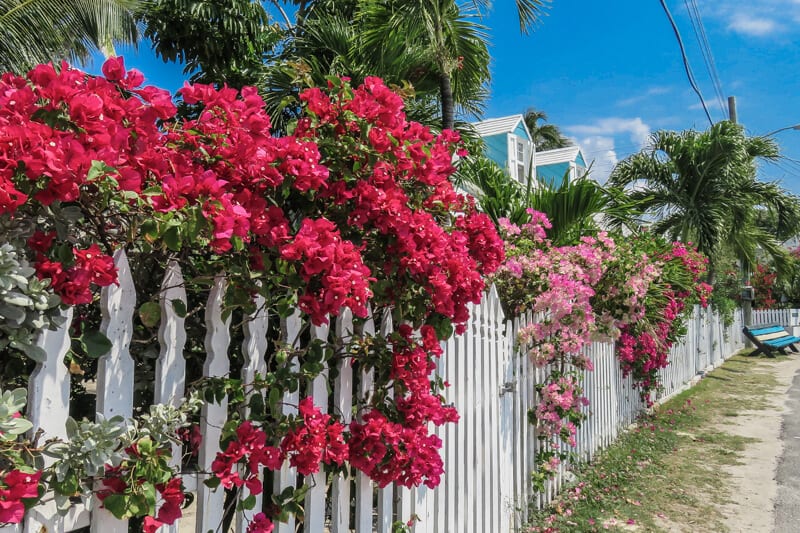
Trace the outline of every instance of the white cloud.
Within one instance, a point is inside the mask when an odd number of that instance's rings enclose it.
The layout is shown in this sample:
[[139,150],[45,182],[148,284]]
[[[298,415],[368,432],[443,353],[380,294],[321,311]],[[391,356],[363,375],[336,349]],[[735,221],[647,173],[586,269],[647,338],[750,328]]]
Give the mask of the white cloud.
[[581,148],[587,163],[592,165],[591,176],[600,183],[605,183],[619,159],[619,147],[623,147],[626,153],[636,152],[645,146],[651,133],[651,127],[640,118],[607,117],[597,120],[593,123],[569,126],[563,128]]
[[747,37],[754,37],[761,38],[782,35],[788,32],[797,33],[800,28],[800,2],[796,0],[704,0],[701,4],[701,12],[707,20],[715,20],[731,31]]
[[593,124],[568,126],[563,129],[573,135],[580,137],[601,136],[608,137],[612,137],[620,135],[627,135],[632,142],[640,147],[644,146],[650,134],[651,130],[650,126],[643,122],[640,117],[631,118],[611,117],[598,120]]
[[658,96],[670,93],[673,89],[671,87],[663,86],[655,86],[640,94],[636,94],[630,97],[617,101],[615,105],[623,107],[640,103],[654,96]]
[[769,35],[773,33],[777,30],[778,26],[777,22],[768,18],[753,17],[748,14],[739,12],[733,15],[728,25],[728,29],[740,33],[747,35],[760,37]]
[[591,165],[591,177],[601,184],[606,182],[611,172],[618,161],[618,157],[615,148],[615,142],[613,137],[599,136],[591,136],[579,139],[574,139],[581,148],[587,163]]

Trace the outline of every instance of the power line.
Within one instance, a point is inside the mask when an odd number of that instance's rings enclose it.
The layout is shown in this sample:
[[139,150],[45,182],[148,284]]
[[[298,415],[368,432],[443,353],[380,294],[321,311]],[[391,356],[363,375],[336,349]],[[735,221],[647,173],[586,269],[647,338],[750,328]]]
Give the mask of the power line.
[[725,101],[715,61],[696,0],[684,0],[694,32],[696,38],[702,54],[704,62],[714,89],[721,112],[725,117],[726,113]]
[[700,90],[697,85],[691,70],[683,41],[674,19],[665,1],[666,0],[660,0],[663,9],[669,20],[679,45],[683,62],[688,79],[691,86],[699,98],[702,106],[709,122],[712,126],[714,123],[709,112],[705,101]]

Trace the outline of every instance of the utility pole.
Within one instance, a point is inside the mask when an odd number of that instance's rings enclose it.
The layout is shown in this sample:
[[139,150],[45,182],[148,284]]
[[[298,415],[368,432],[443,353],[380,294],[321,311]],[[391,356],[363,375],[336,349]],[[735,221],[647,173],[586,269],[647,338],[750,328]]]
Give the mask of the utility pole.
[[737,123],[736,100],[736,96],[728,96],[728,100],[729,120],[734,123]]
[[[742,267],[742,280],[743,286],[741,292],[742,304],[743,326],[748,327],[752,326],[752,302],[754,298],[754,291],[752,287],[749,283],[749,274],[743,264]],[[729,96],[728,100],[729,120],[734,124],[738,122],[736,106],[736,100],[735,96]],[[753,347],[749,339],[745,338],[745,347]]]

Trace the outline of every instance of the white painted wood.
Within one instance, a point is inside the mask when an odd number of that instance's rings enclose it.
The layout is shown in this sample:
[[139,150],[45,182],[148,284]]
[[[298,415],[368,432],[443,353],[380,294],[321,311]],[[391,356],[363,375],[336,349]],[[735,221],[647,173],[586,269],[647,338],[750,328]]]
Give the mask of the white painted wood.
[[[184,398],[186,365],[183,353],[186,341],[185,319],[175,312],[174,301],[182,302],[184,309],[187,305],[187,299],[182,272],[177,262],[173,260],[167,266],[159,297],[159,303],[161,311],[161,320],[158,334],[160,354],[156,364],[154,390],[154,402],[158,404],[169,404],[177,407]],[[173,443],[170,464],[179,472],[181,463],[182,447],[178,444]],[[158,529],[160,533],[178,533],[178,522]]]
[[[203,368],[205,377],[223,377],[229,374],[230,366],[228,351],[230,343],[230,317],[222,318],[226,282],[224,274],[218,274],[209,295],[205,315],[206,334],[205,341],[206,357]],[[201,413],[201,428],[203,439],[199,452],[198,461],[203,472],[210,472],[212,463],[220,449],[219,443],[223,426],[227,419],[227,398],[223,398],[219,404],[204,404]],[[202,484],[211,474],[199,474],[197,502],[198,503],[196,533],[206,533],[210,530],[217,530],[222,522],[225,494],[221,487],[213,490]]]
[[[65,324],[54,331],[46,329],[37,337],[36,345],[42,348],[47,354],[45,361],[37,364],[29,379],[28,392],[27,416],[33,425],[32,436],[39,430],[43,430],[42,441],[53,438],[66,439],[65,421],[69,413],[70,374],[63,360],[71,345],[69,329],[74,310],[71,306],[61,313]],[[52,459],[45,457],[46,464],[52,464]]]
[[480,379],[478,380],[480,401],[479,426],[480,430],[480,441],[478,457],[478,502],[485,502],[478,511],[482,516],[482,521],[478,519],[477,524],[483,524],[483,531],[493,531],[495,526],[492,522],[493,502],[491,462],[492,434],[493,430],[490,417],[490,404],[494,402],[496,393],[492,388],[489,360],[490,348],[490,322],[489,310],[485,304],[479,306],[479,320],[480,328],[479,337]]
[[[69,329],[74,309],[70,307],[61,313],[65,323],[55,331],[44,329],[36,340],[36,345],[42,348],[47,355],[45,361],[37,364],[29,379],[28,388],[28,401],[26,415],[33,425],[31,438],[39,431],[43,432],[39,438],[40,443],[53,438],[66,439],[65,421],[69,414],[70,376],[64,358],[70,347],[71,342]],[[40,505],[27,512],[24,528],[25,533],[37,533],[42,530],[49,531],[67,530],[66,519],[54,513],[45,513],[46,507]],[[54,459],[44,455],[43,459],[45,466],[52,464]],[[84,505],[73,506],[71,513],[84,509]],[[22,526],[14,526],[13,531],[23,530]],[[0,530],[13,530],[11,526]]]
[[[305,478],[305,483],[311,487],[306,494],[304,512],[305,510],[304,533],[323,533],[325,529],[326,501],[326,478],[325,465],[320,463],[320,471],[311,477]],[[323,414],[328,412],[328,373],[327,368],[311,382],[308,393],[313,399],[314,403]],[[311,328],[311,338],[327,341],[329,332],[329,325],[324,325]]]
[[[331,489],[332,497],[332,508],[331,529],[332,533],[350,533],[350,478],[341,474],[334,476]],[[343,357],[339,363],[339,373],[334,385],[334,403],[336,411],[340,414],[343,424],[349,425],[352,419],[353,391],[353,383],[352,360]],[[352,311],[343,308],[336,321],[336,335],[341,341],[345,351],[353,334]]]
[[[369,533],[373,531],[372,522],[373,516],[373,484],[369,477],[361,471],[357,471],[355,479],[355,527],[356,533]],[[366,404],[372,394],[374,381],[373,370],[361,368],[358,398]],[[366,338],[375,337],[375,325],[370,311],[370,315],[363,325],[362,335]]]
[[[468,441],[467,445],[468,491],[467,499],[470,507],[468,511],[471,515],[466,524],[470,533],[477,533],[483,529],[482,513],[483,507],[482,493],[480,490],[483,484],[481,477],[482,469],[478,461],[478,457],[481,453],[483,430],[479,416],[481,409],[482,396],[479,376],[483,374],[478,362],[475,362],[472,371],[477,373],[468,376],[468,396],[466,407],[468,415]],[[478,354],[481,348],[480,329],[480,306],[473,306],[470,311],[471,319],[470,336],[468,348],[474,354],[470,359],[479,359]]]
[[[299,346],[299,338],[302,327],[301,315],[299,309],[281,322],[282,336],[282,342],[294,347]],[[290,467],[286,460],[279,471],[275,473],[274,486],[274,492],[280,493],[287,488],[297,486],[297,474],[296,469]],[[289,392],[284,392],[282,411],[284,415],[295,415],[298,411],[297,407],[300,399],[299,391]],[[287,522],[277,522],[275,529],[275,533],[294,533],[296,521],[294,515],[290,515]],[[295,357],[292,361],[291,368],[293,372],[299,372],[299,362]]]
[[[244,337],[242,348],[244,362],[241,373],[242,380],[246,387],[248,400],[254,394],[259,394],[263,396],[263,392],[259,391],[255,392],[250,388],[249,384],[253,383],[257,374],[263,377],[266,371],[265,355],[268,347],[268,341],[267,337],[269,324],[268,312],[265,299],[260,294],[254,298],[255,311],[248,315],[243,325]],[[264,494],[255,495],[255,503],[252,509],[245,510],[237,514],[236,528],[238,532],[244,533],[255,516],[262,508]],[[246,418],[250,412],[249,407],[245,405],[242,413]],[[259,467],[259,477],[264,480],[264,467]],[[241,499],[247,497],[242,492]]]
[[161,286],[159,301],[161,312],[161,321],[158,334],[160,349],[160,354],[156,364],[154,402],[178,406],[182,401],[185,390],[185,372],[186,366],[183,354],[186,341],[185,319],[175,311],[173,302],[178,301],[186,307],[187,299],[182,272],[177,262],[173,260],[168,264],[164,279]]
[[127,257],[123,249],[119,249],[113,256],[118,270],[119,286],[113,284],[101,290],[101,308],[102,318],[100,330],[112,343],[112,349],[98,360],[97,387],[97,411],[107,418],[119,415],[128,418],[132,415],[134,364],[129,351],[133,328],[132,320],[136,304],[136,294]]
[[502,325],[502,315],[498,314],[499,308],[499,299],[497,295],[497,290],[493,284],[488,295],[484,295],[485,307],[487,311],[487,340],[489,347],[485,355],[488,372],[483,375],[488,376],[489,390],[486,397],[489,410],[489,437],[490,441],[488,466],[489,472],[487,479],[491,478],[491,513],[489,523],[493,530],[499,533],[507,533],[507,529],[502,528],[500,515],[503,499],[503,493],[500,488],[500,456],[502,452],[500,445],[500,433],[499,410],[501,398],[500,369],[503,363],[500,359],[499,340],[500,329]]
[[[97,412],[107,419],[118,415],[128,418],[132,417],[134,381],[134,363],[129,351],[130,342],[133,334],[133,316],[136,304],[136,293],[127,257],[123,248],[114,252],[114,262],[118,269],[118,285],[113,284],[102,288],[100,299],[101,313],[102,317],[100,331],[113,343],[110,351],[99,359],[97,375]],[[102,508],[98,500],[95,500],[91,529],[93,533],[127,533],[127,521],[121,521]]]
[[413,506],[414,497],[411,489],[397,485],[395,485],[396,501],[396,508],[397,520],[406,523],[410,520],[412,520],[414,511]]
[[467,331],[455,339],[454,351],[446,354],[453,367],[455,379],[452,383],[455,405],[460,415],[460,419],[455,429],[456,448],[455,463],[447,466],[455,471],[455,483],[448,487],[448,492],[456,492],[452,499],[459,509],[453,508],[455,531],[467,531],[466,522],[470,503],[467,498],[467,464],[466,445],[468,438],[466,430],[467,392],[466,366],[472,364],[467,358],[467,338],[469,333],[467,325]]
[[[388,486],[378,489],[377,504],[377,529],[378,533],[392,533],[392,524],[394,520],[394,484],[389,484]],[[393,326],[391,310],[386,309],[382,317],[380,328],[380,333],[382,337],[387,338],[393,331]]]
[[[456,451],[457,447],[457,438],[456,429],[458,424],[446,424],[443,439],[443,447],[444,459],[446,467],[441,486],[437,490],[444,494],[444,512],[437,516],[437,525],[438,531],[443,531],[446,524],[455,527],[456,521],[456,515],[457,477],[459,465]],[[455,374],[456,338],[452,336],[444,343],[440,366],[444,380],[452,385],[443,392],[448,404],[455,404],[456,399],[453,384],[457,382]]]
[[[44,501],[27,512],[24,527],[18,527],[7,528],[11,531],[24,531],[28,533],[65,533],[90,526],[91,515],[87,507],[82,504],[73,505],[64,516],[59,516],[54,499],[45,497]],[[7,533],[5,528],[0,528],[0,532]]]

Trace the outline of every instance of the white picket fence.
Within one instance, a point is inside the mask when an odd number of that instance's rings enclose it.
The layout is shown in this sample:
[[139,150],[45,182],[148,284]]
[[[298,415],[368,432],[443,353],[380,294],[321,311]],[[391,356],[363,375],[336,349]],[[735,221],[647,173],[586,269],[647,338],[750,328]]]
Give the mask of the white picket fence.
[[[542,380],[541,371],[515,352],[514,333],[520,324],[505,320],[496,291],[493,286],[479,306],[473,306],[466,334],[448,340],[437,372],[452,385],[444,394],[459,410],[461,421],[436,430],[443,442],[444,476],[438,489],[389,487],[380,490],[360,472],[349,479],[324,475],[324,470],[315,476],[305,501],[305,522],[279,524],[275,531],[312,533],[391,532],[392,522],[418,518],[411,530],[415,533],[507,533],[518,530],[527,520],[529,508],[549,502],[564,482],[564,469],[542,495],[531,491],[530,476],[534,469],[533,459],[539,443],[526,415],[535,405],[535,385]],[[128,351],[136,300],[127,259],[121,251],[115,257],[120,272],[120,285],[103,289],[101,300],[103,319],[101,329],[113,343],[113,349],[99,361],[96,410],[104,416],[132,415],[134,382],[133,362]],[[645,409],[629,378],[623,379],[611,344],[596,343],[587,348],[596,370],[586,373],[584,388],[589,401],[588,418],[579,431],[577,453],[588,460],[614,440]],[[742,347],[739,321],[727,330],[711,312],[697,311],[685,339],[671,350],[671,365],[661,373],[665,388],[662,399],[683,389],[699,374],[721,362]],[[65,437],[64,421],[69,411],[69,378],[63,360],[70,344],[67,327],[55,332],[44,332],[39,341],[49,356],[30,378],[28,417],[49,436]],[[180,270],[175,263],[169,265],[160,298],[162,322],[159,331],[160,354],[157,364],[155,402],[178,402],[185,388],[185,364],[182,354],[186,340],[183,319],[174,312],[173,300],[187,301]],[[89,526],[92,532],[113,533],[127,531],[127,523],[117,520],[94,502],[73,505],[66,517],[57,515],[52,500],[29,511],[22,526],[0,527],[0,532],[67,532]],[[225,279],[218,276],[209,294],[205,320],[205,376],[223,376],[229,373],[230,322],[221,319]],[[186,486],[197,495],[194,515],[163,531],[205,533],[220,527],[224,494],[204,486],[202,475],[184,475]],[[277,319],[262,313],[245,324],[243,378],[248,379],[265,368],[268,321]],[[225,401],[203,407],[201,421],[203,443],[199,453],[199,468],[207,473],[219,447],[220,430],[228,415]],[[348,416],[356,399],[367,394],[373,380],[369,374],[359,376],[359,390],[353,391],[353,367],[343,363],[331,390],[337,411]],[[328,405],[327,377],[323,373],[302,396],[310,395],[321,409]],[[274,477],[276,490],[299,483],[297,473],[287,465]],[[295,339],[302,323],[297,313],[281,324],[286,339]],[[337,322],[336,336],[346,337],[352,327],[346,316]],[[296,408],[300,393],[285,396],[286,413]],[[388,333],[391,324],[367,322],[366,329]],[[312,335],[327,339],[327,327],[313,328]],[[247,519],[233,525],[237,533],[246,530]]]
[[791,331],[793,327],[800,326],[800,310],[796,309],[754,309],[752,312],[752,325],[779,324],[787,328]]

